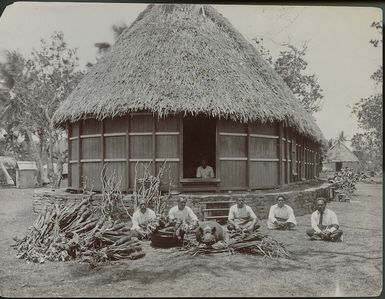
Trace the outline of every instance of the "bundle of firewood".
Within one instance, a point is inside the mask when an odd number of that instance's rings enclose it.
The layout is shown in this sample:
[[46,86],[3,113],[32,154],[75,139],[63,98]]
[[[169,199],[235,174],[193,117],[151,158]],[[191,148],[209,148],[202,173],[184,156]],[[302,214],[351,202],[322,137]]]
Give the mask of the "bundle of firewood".
[[103,211],[104,206],[98,205],[94,206],[91,202],[91,196],[88,196],[79,203],[68,206],[61,207],[57,204],[53,206],[47,206],[41,211],[33,225],[29,229],[27,235],[22,239],[15,239],[16,243],[14,246],[18,252],[17,257],[41,263],[46,260],[55,261],[65,261],[73,259],[79,259],[86,262],[94,263],[125,258],[128,259],[137,259],[142,257],[146,254],[142,250],[139,242],[135,237],[131,238],[128,224],[118,219],[114,219]]
[[270,236],[261,233],[257,231],[252,233],[238,232],[229,232],[228,238],[224,241],[220,241],[210,246],[207,246],[203,244],[199,244],[191,238],[186,240],[185,248],[187,248],[187,252],[193,255],[226,252],[233,254],[237,252],[246,254],[266,256],[271,258],[286,257],[290,257],[289,253],[285,248],[283,244],[277,241]]
[[250,254],[267,256],[271,258],[276,257],[289,257],[290,255],[283,244],[284,243],[279,242],[270,236],[257,231],[250,234],[243,232],[234,232],[230,233],[230,237],[228,243],[229,248],[237,252]]

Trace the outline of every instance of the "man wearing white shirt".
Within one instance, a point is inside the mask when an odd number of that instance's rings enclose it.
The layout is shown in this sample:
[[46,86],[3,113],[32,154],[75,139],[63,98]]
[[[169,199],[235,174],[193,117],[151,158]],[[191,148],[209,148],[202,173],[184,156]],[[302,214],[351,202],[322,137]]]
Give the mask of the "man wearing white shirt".
[[169,218],[173,226],[172,230],[174,231],[178,239],[183,239],[185,234],[189,233],[193,230],[198,226],[198,219],[192,210],[192,209],[186,206],[186,198],[178,198],[178,204],[170,209],[169,214]]
[[149,208],[148,209],[146,203],[144,200],[140,200],[139,203],[139,209],[137,209],[134,213],[132,217],[132,223],[131,232],[140,239],[144,237],[145,237],[146,233],[147,225],[151,222],[156,219],[156,215],[154,211]]
[[169,219],[174,222],[183,222],[189,225],[194,226],[198,223],[198,219],[196,215],[194,213],[187,205],[186,207],[186,199],[184,198],[179,198],[178,200],[178,204],[170,209],[169,214]]
[[210,178],[214,178],[214,172],[212,167],[206,164],[206,160],[203,159],[201,162],[202,165],[197,168],[196,177],[199,178],[204,178],[202,179]]
[[229,210],[228,221],[229,225],[228,226],[228,230],[242,231],[246,231],[251,232],[258,229],[260,227],[257,223],[258,219],[253,211],[250,206],[246,205],[243,198],[238,198],[235,205],[231,206]]
[[289,230],[293,229],[296,225],[296,221],[293,210],[290,206],[286,205],[284,196],[278,196],[277,200],[277,204],[273,205],[270,209],[267,223],[268,229]]
[[342,241],[342,235],[343,233],[341,229],[339,229],[339,223],[336,214],[332,211],[326,208],[326,200],[321,197],[317,199],[316,207],[317,205],[317,210],[311,214],[311,222],[312,228],[307,230],[306,232],[311,239],[312,240],[341,241]]

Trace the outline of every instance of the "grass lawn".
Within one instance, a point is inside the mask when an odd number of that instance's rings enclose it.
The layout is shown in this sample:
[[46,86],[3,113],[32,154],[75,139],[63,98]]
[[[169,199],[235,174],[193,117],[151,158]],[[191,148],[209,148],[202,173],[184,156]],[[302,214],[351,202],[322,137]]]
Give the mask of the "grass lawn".
[[89,269],[87,265],[72,262],[35,264],[16,259],[14,249],[9,246],[13,243],[12,237],[17,236],[22,237],[36,217],[32,212],[32,195],[34,190],[0,189],[0,231],[2,237],[0,241],[0,296],[86,297],[171,296],[347,296],[378,296],[382,289],[383,240],[382,233],[382,184],[368,184],[360,183],[350,203],[330,202],[327,207],[337,213],[344,236],[343,243],[331,243],[309,240],[305,233],[306,229],[310,227],[310,215],[297,217],[298,226],[296,230],[288,232],[276,231],[267,231],[266,220],[262,220],[262,231],[269,234],[286,245],[287,249],[292,253],[293,259],[272,259],[238,254],[230,256],[224,253],[211,256],[190,256],[182,255],[174,249],[152,249],[148,243],[142,244],[147,255],[140,260],[110,262],[97,269]]

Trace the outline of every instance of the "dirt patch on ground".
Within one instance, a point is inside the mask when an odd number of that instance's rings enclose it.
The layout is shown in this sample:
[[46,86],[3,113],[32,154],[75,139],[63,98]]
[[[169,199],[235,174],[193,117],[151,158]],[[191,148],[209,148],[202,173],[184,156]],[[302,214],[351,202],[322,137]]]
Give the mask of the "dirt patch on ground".
[[305,231],[310,225],[310,215],[297,217],[298,225],[297,230],[288,232],[266,230],[266,221],[262,220],[262,231],[284,243],[293,256],[292,260],[284,259],[271,260],[266,258],[238,254],[230,256],[225,253],[208,256],[195,257],[183,255],[176,249],[154,249],[147,243],[142,244],[147,256],[138,260],[109,262],[98,268],[91,269],[86,265],[75,262],[35,264],[16,259],[14,250],[10,247],[14,236],[23,236],[29,225],[33,223],[35,216],[32,212],[32,196],[34,190],[0,189],[0,228],[2,237],[0,241],[0,262],[3,266],[0,270],[0,294],[7,297],[20,296],[51,296],[80,297],[84,296],[101,297],[158,296],[374,296],[379,295],[382,289],[382,184],[358,184],[356,193],[350,203],[331,202],[327,206],[337,213],[344,235],[344,243],[330,243],[308,240]]

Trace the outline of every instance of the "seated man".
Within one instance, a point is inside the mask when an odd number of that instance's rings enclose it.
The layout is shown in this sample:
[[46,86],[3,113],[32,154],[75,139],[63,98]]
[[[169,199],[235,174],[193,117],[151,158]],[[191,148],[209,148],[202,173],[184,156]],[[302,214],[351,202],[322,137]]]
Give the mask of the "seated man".
[[258,229],[260,227],[257,223],[258,219],[253,211],[250,206],[246,205],[243,198],[238,198],[235,205],[231,206],[229,210],[228,221],[228,230],[245,231],[251,232]]
[[138,237],[138,239],[142,239],[147,237],[147,227],[152,221],[156,220],[156,215],[154,211],[149,208],[147,208],[146,201],[144,200],[140,200],[139,203],[139,209],[136,210],[133,215],[131,221],[132,219],[132,224],[131,231],[134,236]]
[[184,234],[189,232],[196,228],[198,224],[198,219],[190,207],[186,206],[186,202],[187,202],[185,198],[178,198],[178,204],[170,209],[169,214],[169,218],[171,222],[173,222],[176,232],[177,237],[182,238]]
[[286,205],[284,196],[281,195],[277,197],[277,204],[273,205],[270,209],[267,223],[268,229],[289,230],[293,229],[296,225],[296,221],[293,210],[290,206]]
[[204,178],[202,179],[209,178],[214,178],[214,172],[212,167],[208,165],[207,164],[205,159],[202,159],[201,164],[202,165],[197,168],[196,177],[199,178]]
[[326,208],[326,200],[321,197],[317,199],[316,206],[317,210],[311,214],[311,222],[312,228],[308,229],[306,233],[310,236],[311,240],[341,241],[342,241],[342,236],[343,232],[339,228],[339,223],[336,214],[332,211]]

